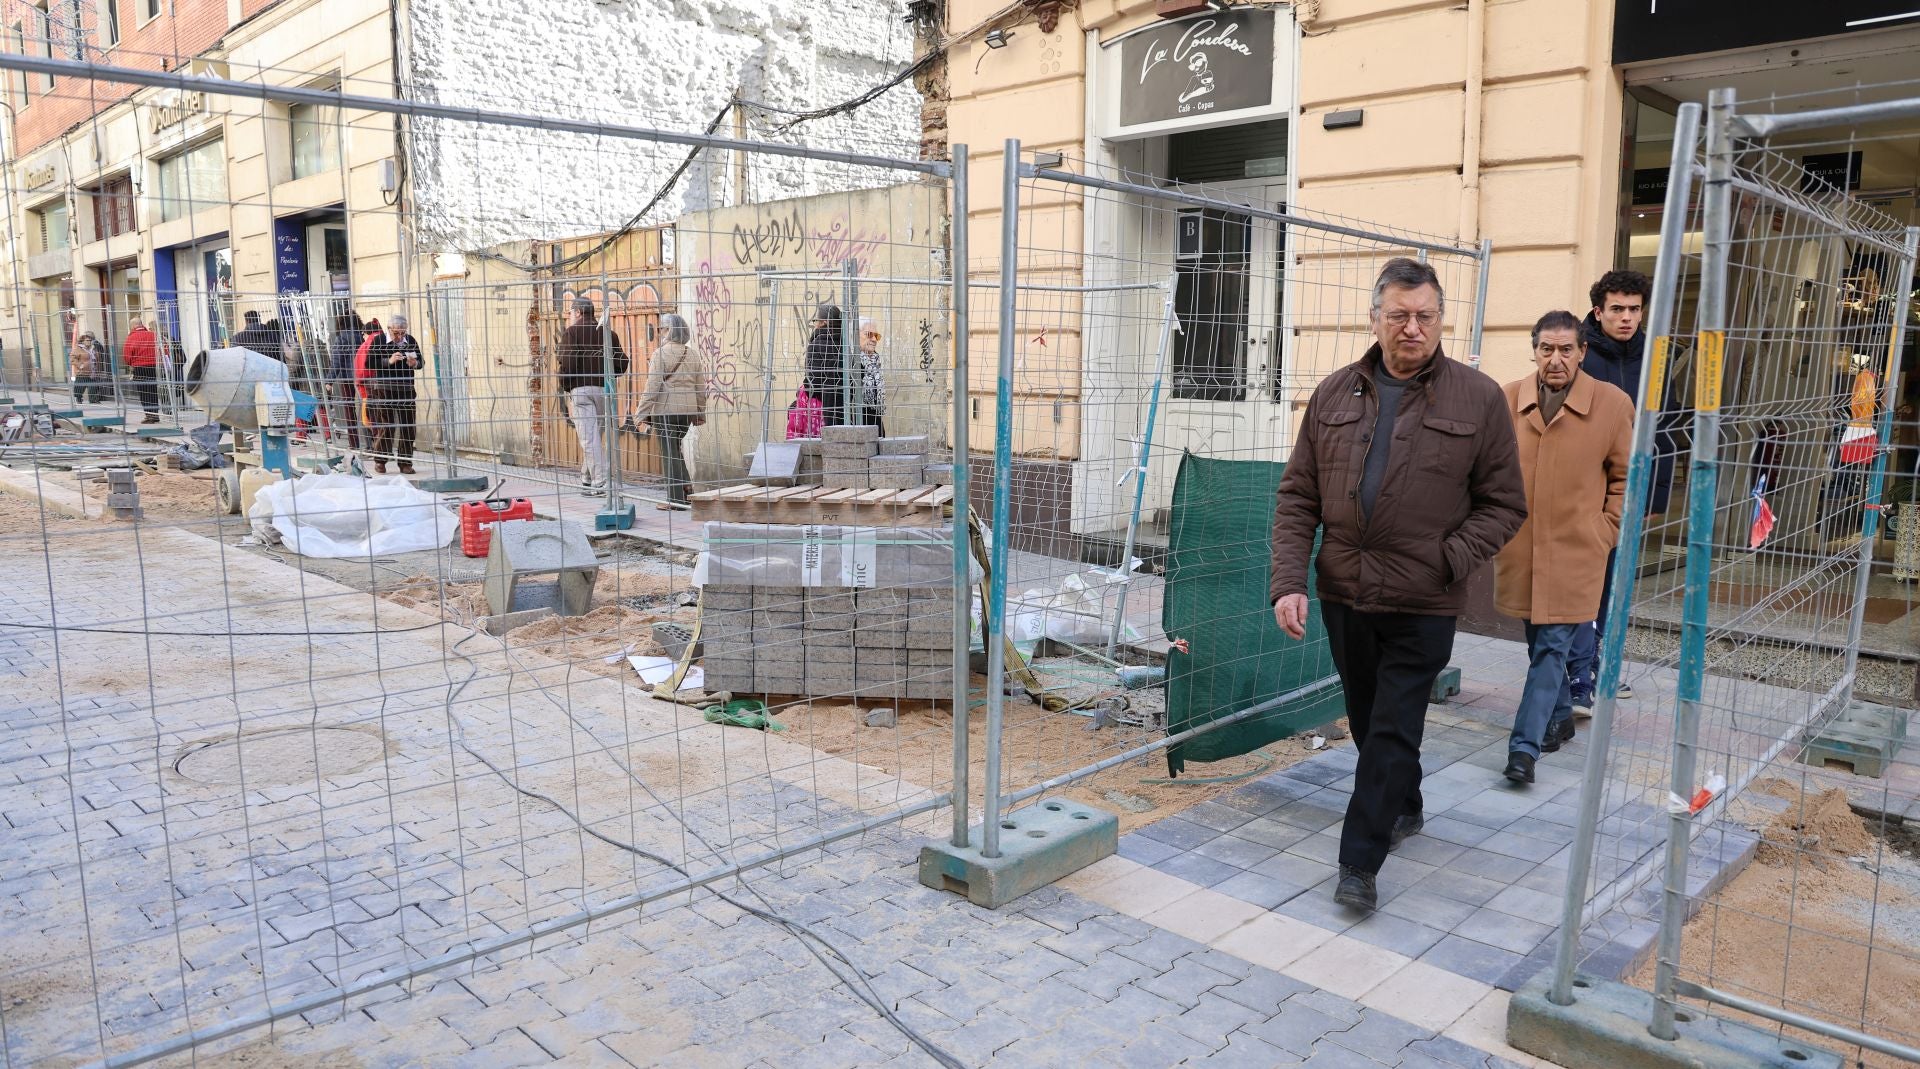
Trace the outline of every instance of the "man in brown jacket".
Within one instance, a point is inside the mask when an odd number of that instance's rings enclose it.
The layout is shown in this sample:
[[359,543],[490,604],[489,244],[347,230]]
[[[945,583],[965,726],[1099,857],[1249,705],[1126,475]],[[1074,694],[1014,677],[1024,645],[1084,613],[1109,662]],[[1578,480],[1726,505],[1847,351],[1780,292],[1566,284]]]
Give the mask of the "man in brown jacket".
[[1336,902],[1367,910],[1376,904],[1375,877],[1391,848],[1423,827],[1420,755],[1426,709],[1434,680],[1448,662],[1468,576],[1503,547],[1526,516],[1512,424],[1499,386],[1479,371],[1450,359],[1440,350],[1445,296],[1430,266],[1399,257],[1386,264],[1374,287],[1370,319],[1376,342],[1360,360],[1328,376],[1310,398],[1276,499],[1269,592],[1278,624],[1291,638],[1304,638],[1307,624],[1307,570],[1317,530],[1323,537],[1315,568],[1330,650],[1343,684],[1350,731],[1360,751],[1354,789],[1341,834]]
[[1574,737],[1573,704],[1566,663],[1579,631],[1597,618],[1609,559],[1620,530],[1635,407],[1625,391],[1581,371],[1585,350],[1580,321],[1567,311],[1553,311],[1540,318],[1532,332],[1535,373],[1503,387],[1517,438],[1528,511],[1526,523],[1496,559],[1496,607],[1525,624],[1530,664],[1510,741],[1505,777],[1516,783],[1532,783],[1537,759]]

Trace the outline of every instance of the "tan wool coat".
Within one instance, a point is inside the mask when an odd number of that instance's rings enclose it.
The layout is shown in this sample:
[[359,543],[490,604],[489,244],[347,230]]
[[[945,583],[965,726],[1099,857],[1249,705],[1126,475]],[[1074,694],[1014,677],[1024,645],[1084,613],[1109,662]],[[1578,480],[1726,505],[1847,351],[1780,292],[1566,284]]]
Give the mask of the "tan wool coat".
[[649,364],[634,415],[638,421],[663,416],[705,417],[706,377],[699,354],[686,345],[678,342],[664,342],[658,348]]
[[1598,615],[1608,555],[1618,541],[1632,440],[1633,404],[1623,390],[1579,372],[1552,425],[1542,421],[1537,372],[1503,387],[1515,428],[1527,503],[1527,520],[1496,558],[1496,606],[1500,612],[1538,625],[1590,622]]

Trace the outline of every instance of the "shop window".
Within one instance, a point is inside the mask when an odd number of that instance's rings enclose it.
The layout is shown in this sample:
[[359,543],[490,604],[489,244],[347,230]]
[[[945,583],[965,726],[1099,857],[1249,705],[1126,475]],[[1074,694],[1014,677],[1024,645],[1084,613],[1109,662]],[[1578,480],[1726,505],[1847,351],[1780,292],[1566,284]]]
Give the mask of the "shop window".
[[157,178],[159,215],[162,221],[181,218],[194,212],[226,201],[228,197],[224,141],[215,139],[159,161]]
[[120,29],[119,0],[98,0],[99,8],[98,22],[103,47],[111,47],[119,43],[121,33]]
[[163,0],[140,0],[143,4],[143,19],[149,20],[157,17],[161,14]]
[[1174,398],[1209,401],[1239,401],[1245,399],[1246,360],[1252,220],[1247,216],[1209,208],[1198,212],[1199,255],[1183,263],[1177,279],[1176,308],[1182,330],[1174,336]]
[[34,228],[38,240],[34,252],[39,253],[69,249],[71,244],[69,207],[62,201],[54,205],[32,212],[34,219]]
[[340,167],[339,108],[335,106],[309,105],[295,105],[289,108],[289,122],[292,146],[292,175],[296,179],[337,171]]
[[94,234],[95,240],[131,233],[136,230],[133,193],[130,177],[123,175],[107,181],[87,191],[93,207]]
[[[54,27],[47,0],[41,0],[32,13],[33,31],[33,38],[30,43],[32,54],[48,59],[54,58]],[[49,74],[36,75],[40,92],[44,94],[51,91],[53,87],[53,79]]]

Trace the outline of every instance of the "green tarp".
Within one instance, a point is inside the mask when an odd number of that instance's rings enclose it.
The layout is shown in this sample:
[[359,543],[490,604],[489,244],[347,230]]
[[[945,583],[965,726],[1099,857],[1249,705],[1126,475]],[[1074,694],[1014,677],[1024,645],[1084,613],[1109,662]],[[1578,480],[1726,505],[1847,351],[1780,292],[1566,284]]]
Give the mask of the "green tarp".
[[[1273,502],[1284,463],[1210,459],[1187,453],[1182,459],[1174,488],[1162,623],[1169,639],[1185,639],[1188,652],[1169,652],[1167,684],[1168,732],[1173,735],[1332,677],[1334,669],[1309,569],[1311,607],[1305,640],[1295,641],[1279,630],[1267,599]],[[1180,776],[1187,761],[1210,762],[1240,755],[1343,715],[1342,692],[1336,684],[1262,714],[1175,745],[1168,750],[1169,775]]]

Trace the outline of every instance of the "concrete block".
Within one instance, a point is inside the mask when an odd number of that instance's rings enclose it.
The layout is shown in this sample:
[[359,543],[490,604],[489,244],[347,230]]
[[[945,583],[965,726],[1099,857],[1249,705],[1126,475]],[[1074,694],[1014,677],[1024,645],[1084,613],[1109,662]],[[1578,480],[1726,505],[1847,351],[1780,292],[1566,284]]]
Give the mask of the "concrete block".
[[757,632],[765,632],[779,630],[790,630],[797,631],[801,629],[805,620],[804,613],[796,611],[766,610],[756,608],[753,612],[753,629]]
[[830,592],[822,591],[814,593],[806,599],[806,610],[810,617],[817,615],[825,617],[832,617],[856,612],[858,606],[856,593],[850,590]]
[[846,426],[827,426],[822,428],[821,439],[825,448],[836,445],[867,444],[877,443],[879,436],[877,427],[869,425],[850,425]]
[[925,483],[931,485],[952,485],[954,481],[954,466],[948,462],[939,464],[928,464],[923,468],[922,478]]
[[138,491],[123,492],[112,492],[107,495],[106,502],[108,507],[118,509],[138,508],[140,504]]
[[863,722],[867,727],[880,728],[897,728],[898,720],[897,710],[890,708],[867,710],[863,717]]
[[950,633],[953,625],[953,614],[950,608],[942,610],[934,608],[919,609],[916,602],[916,607],[909,611],[906,622],[907,630],[912,631],[929,631]]
[[1819,733],[1808,736],[1800,761],[1817,767],[1844,766],[1856,775],[1875,778],[1882,777],[1903,745],[1907,735],[1907,715],[1906,711],[1855,700],[1846,711],[1832,720]]
[[1439,673],[1433,685],[1429,699],[1431,703],[1441,702],[1460,694],[1462,674],[1459,668],[1450,666]]
[[818,458],[821,454],[822,444],[821,438],[799,438],[787,440],[786,444],[797,447],[802,457]]
[[924,485],[921,481],[921,469],[917,467],[909,474],[884,474],[876,472],[867,476],[867,484],[873,489],[910,489]]
[[877,453],[882,454],[926,454],[929,448],[929,438],[925,435],[880,437],[876,439]]
[[902,633],[902,645],[909,650],[950,649],[952,644],[951,624],[946,629],[932,630],[925,629],[917,630],[910,628]]
[[1542,972],[1514,993],[1508,1008],[1507,1041],[1513,1047],[1570,1069],[1838,1069],[1843,1062],[1838,1054],[1752,1027],[1683,1007],[1675,1041],[1662,1041],[1648,1032],[1654,1000],[1650,993],[1621,983],[1583,976],[1577,979],[1572,1006],[1557,1006],[1547,998],[1548,972]]
[[951,648],[945,649],[910,649],[906,651],[908,665],[913,668],[944,667],[951,668],[953,661]]
[[477,622],[481,630],[496,637],[504,635],[509,631],[524,625],[532,623],[554,614],[552,607],[540,607],[521,611],[480,617]]
[[900,609],[905,606],[909,599],[908,591],[900,587],[880,586],[858,590],[855,595],[858,606],[862,609]]
[[703,609],[718,609],[722,610],[739,609],[749,609],[753,607],[753,592],[749,589],[707,586],[701,589],[700,602]]
[[[583,526],[569,521],[537,520],[513,520],[494,524],[483,587],[491,615],[549,606],[565,616],[580,616],[588,611],[598,568],[595,552]],[[551,580],[534,578],[551,575]]]
[[907,475],[917,477],[923,474],[926,463],[924,454],[877,454],[869,460],[869,470],[876,475]]
[[806,646],[810,661],[817,664],[838,664],[851,665],[855,663],[855,650],[851,644],[837,645],[823,645],[811,643]]
[[1118,820],[1113,814],[1064,798],[1050,798],[1005,816],[1000,829],[1000,858],[986,858],[980,854],[980,828],[974,827],[968,848],[957,848],[942,840],[923,846],[919,860],[919,880],[923,885],[963,895],[975,904],[993,910],[1117,852]]
[[844,489],[873,489],[869,482],[870,477],[864,471],[858,474],[822,474],[821,485],[827,488]]
[[765,442],[758,446],[751,460],[748,473],[749,480],[768,485],[789,486],[794,484],[800,472],[801,462],[801,449],[797,444],[788,442]]

